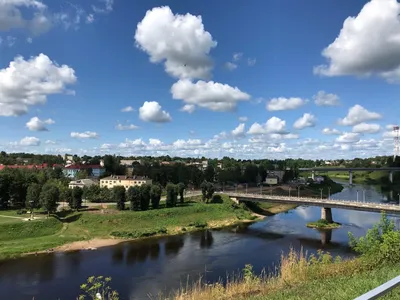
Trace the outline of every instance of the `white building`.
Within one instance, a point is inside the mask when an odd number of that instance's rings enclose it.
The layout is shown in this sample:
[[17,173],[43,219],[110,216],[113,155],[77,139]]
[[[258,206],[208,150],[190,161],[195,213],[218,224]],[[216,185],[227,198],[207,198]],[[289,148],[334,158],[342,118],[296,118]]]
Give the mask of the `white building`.
[[89,186],[97,184],[96,182],[90,179],[80,179],[82,180],[77,180],[69,182],[69,189],[73,189],[75,187],[81,187],[79,188],[87,187],[91,187]]

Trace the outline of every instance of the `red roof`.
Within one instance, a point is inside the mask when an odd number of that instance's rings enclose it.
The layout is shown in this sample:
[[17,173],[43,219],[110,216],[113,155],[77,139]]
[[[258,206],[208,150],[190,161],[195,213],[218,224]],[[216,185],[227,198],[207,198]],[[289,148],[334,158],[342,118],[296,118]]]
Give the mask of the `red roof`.
[[6,168],[15,169],[25,168],[28,169],[43,169],[48,167],[48,164],[46,163],[44,163],[40,165],[0,165],[0,170],[2,170]]
[[64,168],[67,169],[89,169],[89,168],[93,169],[97,169],[104,168],[100,165],[71,165]]

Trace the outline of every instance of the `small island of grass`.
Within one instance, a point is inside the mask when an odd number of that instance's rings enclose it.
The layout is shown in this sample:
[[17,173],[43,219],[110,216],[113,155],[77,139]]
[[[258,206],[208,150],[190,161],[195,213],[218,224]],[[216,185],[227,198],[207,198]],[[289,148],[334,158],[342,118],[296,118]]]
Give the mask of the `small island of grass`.
[[311,222],[307,223],[307,227],[309,228],[324,229],[335,229],[340,227],[342,225],[339,223],[334,222],[330,223],[327,220],[321,219],[315,222]]

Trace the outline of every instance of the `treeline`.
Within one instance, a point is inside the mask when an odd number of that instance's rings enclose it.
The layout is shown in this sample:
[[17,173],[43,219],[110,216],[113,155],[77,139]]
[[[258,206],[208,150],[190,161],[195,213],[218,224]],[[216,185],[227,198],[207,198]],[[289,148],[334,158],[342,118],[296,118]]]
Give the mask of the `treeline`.
[[15,208],[24,208],[44,206],[49,207],[51,211],[54,198],[57,203],[61,195],[68,187],[69,179],[64,178],[61,168],[49,168],[42,170],[14,169],[5,169],[0,172],[0,209],[6,209],[10,207]]

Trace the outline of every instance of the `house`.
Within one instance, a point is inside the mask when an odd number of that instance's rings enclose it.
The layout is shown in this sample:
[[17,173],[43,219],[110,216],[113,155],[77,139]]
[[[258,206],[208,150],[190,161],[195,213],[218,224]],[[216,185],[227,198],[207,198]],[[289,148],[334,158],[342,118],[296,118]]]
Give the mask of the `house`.
[[76,164],[74,165],[68,165],[63,168],[63,172],[65,176],[71,178],[75,178],[78,172],[82,170],[91,170],[91,174],[88,176],[99,177],[105,173],[105,168],[100,165],[90,165]]
[[138,176],[133,176],[131,177],[119,175],[114,175],[100,179],[100,187],[106,187],[110,189],[114,187],[115,186],[122,186],[126,188],[124,189],[127,189],[132,186],[140,186],[143,184],[152,184],[152,180],[146,177]]
[[285,171],[275,170],[273,171],[267,171],[267,177],[276,177],[278,178],[278,182],[282,182],[284,174],[285,174]]
[[136,161],[134,160],[133,160],[124,159],[120,160],[120,165],[125,166],[132,166],[132,164]]
[[90,179],[80,179],[82,180],[78,180],[69,182],[69,189],[73,189],[75,187],[83,188],[84,187],[89,187],[97,184],[96,182]]
[[1,164],[0,166],[0,170],[2,170],[6,168],[13,169],[37,169],[37,170],[41,169],[45,169],[49,167],[47,163],[42,163],[44,164],[34,165],[35,164],[29,165],[5,165]]
[[268,176],[267,178],[266,176],[265,182],[266,184],[271,185],[277,185],[278,183],[278,177],[276,176]]

